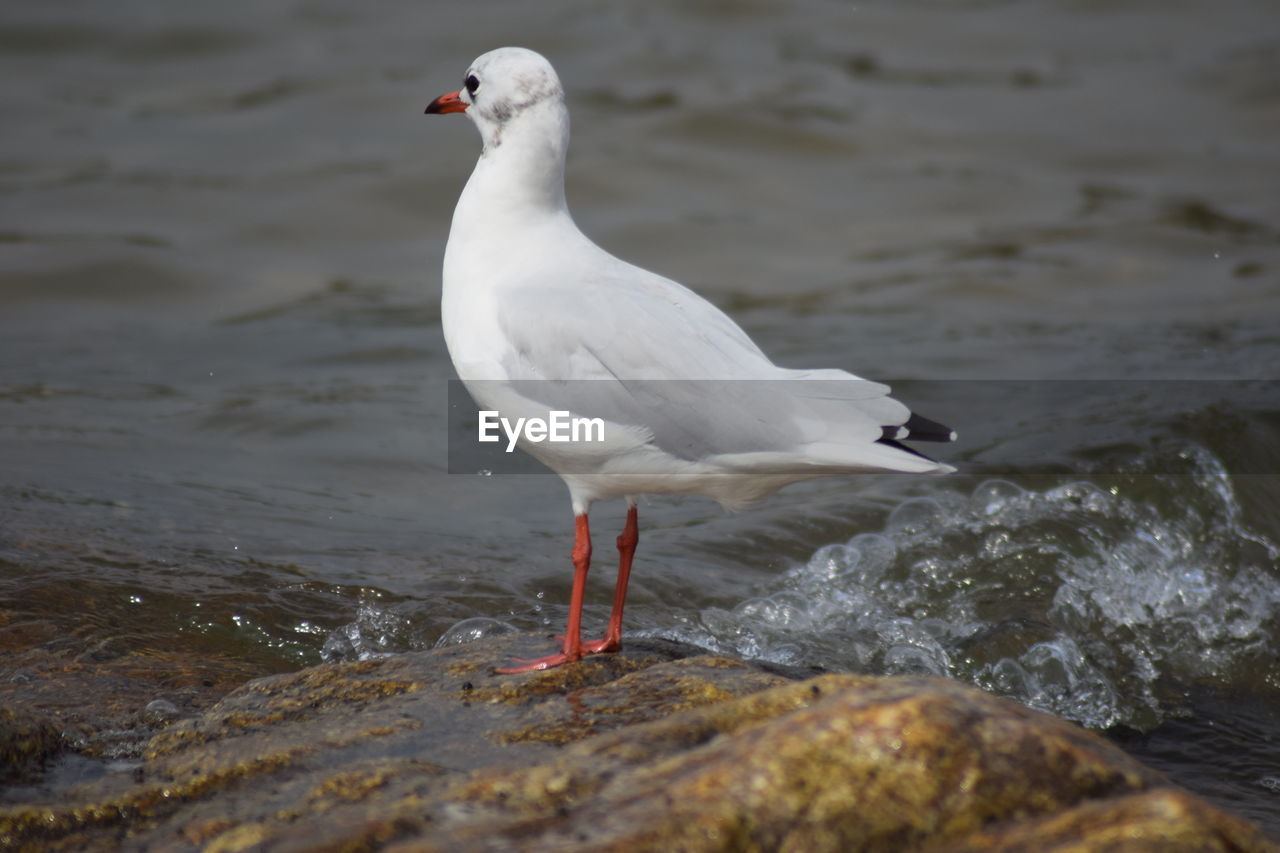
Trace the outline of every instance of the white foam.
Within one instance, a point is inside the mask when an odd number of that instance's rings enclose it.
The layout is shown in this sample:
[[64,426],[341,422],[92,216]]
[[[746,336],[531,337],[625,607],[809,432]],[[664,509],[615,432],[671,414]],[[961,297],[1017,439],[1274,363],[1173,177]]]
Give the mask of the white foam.
[[[1275,660],[1280,650],[1280,575],[1275,568],[1280,549],[1243,526],[1231,480],[1221,462],[1202,447],[1187,446],[1133,459],[1132,473],[1075,480],[1036,490],[1002,480],[984,481],[967,496],[951,493],[906,501],[891,512],[882,531],[822,547],[805,564],[794,567],[762,594],[730,610],[706,609],[671,631],[652,631],[751,658],[865,672],[946,674],[1094,727],[1124,724],[1147,729],[1173,708],[1156,687],[1162,678],[1180,682],[1209,678],[1226,685],[1259,677],[1251,661]],[[1177,470],[1177,474],[1143,475],[1144,470]]]

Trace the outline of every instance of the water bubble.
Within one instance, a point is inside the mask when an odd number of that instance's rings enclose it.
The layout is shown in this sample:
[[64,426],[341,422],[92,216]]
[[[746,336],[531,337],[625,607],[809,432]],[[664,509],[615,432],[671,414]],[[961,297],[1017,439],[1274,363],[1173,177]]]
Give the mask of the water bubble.
[[945,513],[943,506],[934,498],[915,498],[904,502],[892,511],[885,526],[886,530],[895,533],[916,533],[929,529],[941,520]]
[[861,556],[856,549],[852,549],[842,544],[831,544],[818,549],[810,559],[806,567],[809,571],[805,572],[806,576],[829,580],[834,579],[856,564]]
[[166,725],[181,715],[180,709],[172,702],[163,698],[158,698],[149,702],[143,709],[143,718],[149,725],[158,726]]
[[897,547],[894,541],[888,537],[877,533],[865,533],[854,536],[847,545],[859,553],[858,572],[862,583],[867,584],[873,583],[895,561],[897,554]]
[[1030,696],[1038,692],[1038,686],[1029,672],[1016,660],[1009,658],[1002,658],[996,664],[987,666],[981,674],[980,683],[998,693],[1009,696]]
[[1026,490],[1019,486],[1006,480],[992,479],[983,482],[974,489],[970,497],[970,505],[977,511],[985,515],[990,515],[1002,509],[1011,502],[1018,500],[1026,495]]
[[490,637],[514,633],[518,630],[509,623],[488,617],[473,617],[459,621],[446,630],[435,642],[434,647],[439,648],[466,644]]
[[1075,644],[1066,638],[1052,642],[1044,642],[1033,645],[1022,657],[1028,671],[1034,673],[1043,688],[1060,694],[1069,692],[1078,680],[1078,671],[1084,660]]
[[919,674],[926,675],[944,676],[948,674],[948,668],[944,657],[937,654],[935,650],[929,650],[913,645],[896,645],[888,648],[884,655],[884,667],[887,673],[903,675]]

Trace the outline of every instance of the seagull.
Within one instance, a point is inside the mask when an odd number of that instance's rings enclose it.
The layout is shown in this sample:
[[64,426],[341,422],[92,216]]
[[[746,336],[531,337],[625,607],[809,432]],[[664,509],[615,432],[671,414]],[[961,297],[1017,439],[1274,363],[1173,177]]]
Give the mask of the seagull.
[[[868,472],[947,473],[954,469],[906,446],[904,440],[952,441],[953,430],[914,413],[889,395],[889,387],[837,369],[789,369],[775,365],[729,316],[683,285],[616,258],[580,232],[566,205],[564,178],[570,124],[564,89],[549,60],[527,48],[503,47],[484,54],[470,64],[462,89],[439,96],[426,107],[426,114],[464,113],[478,128],[484,147],[455,208],[443,261],[442,327],[456,372],[481,409],[516,418],[567,412],[601,427],[587,440],[552,442],[527,429],[513,443],[557,473],[567,485],[575,521],[574,573],[567,626],[558,652],[496,670],[499,674],[542,670],[621,648],[623,609],[639,533],[636,497],[648,493],[694,494],[713,498],[729,510],[738,509],[791,483],[815,477]],[[616,541],[620,559],[611,613],[603,639],[584,642],[581,635],[583,601],[592,552],[588,514],[594,501],[619,498],[627,500],[626,525]]]

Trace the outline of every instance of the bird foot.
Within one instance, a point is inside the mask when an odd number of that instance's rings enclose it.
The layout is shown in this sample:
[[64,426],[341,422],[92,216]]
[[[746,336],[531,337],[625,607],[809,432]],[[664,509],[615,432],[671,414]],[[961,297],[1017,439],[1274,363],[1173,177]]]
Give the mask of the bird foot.
[[[581,643],[581,652],[575,656],[562,652],[535,659],[516,658],[513,666],[496,668],[495,674],[511,674],[524,672],[545,670],[576,661],[589,654],[612,653],[622,650],[620,638],[611,638],[607,636],[599,640]],[[558,641],[563,637],[557,637]]]
[[582,643],[583,650],[586,654],[609,653],[617,652],[621,650],[621,639],[606,637],[600,640]]
[[563,652],[535,659],[514,659],[515,666],[496,668],[495,673],[500,674],[510,674],[550,669],[561,665],[579,660],[582,655],[570,656]]

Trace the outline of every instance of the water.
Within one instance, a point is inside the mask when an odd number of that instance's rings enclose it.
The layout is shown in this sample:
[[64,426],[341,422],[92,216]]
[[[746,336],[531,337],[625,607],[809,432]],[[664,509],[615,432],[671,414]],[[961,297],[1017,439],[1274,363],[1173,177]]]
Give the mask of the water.
[[1149,730],[1181,706],[1167,686],[1211,681],[1226,689],[1242,689],[1280,674],[1274,656],[1280,623],[1280,589],[1273,572],[1280,548],[1243,526],[1226,470],[1204,450],[1188,448],[1178,453],[1189,473],[1178,475],[1108,475],[1105,488],[1084,479],[1034,491],[1003,480],[985,480],[967,497],[952,491],[905,501],[890,513],[881,531],[855,534],[848,542],[823,546],[805,563],[778,577],[768,594],[737,603],[730,611],[712,607],[682,621],[683,638],[749,657],[788,663],[817,663],[840,670],[938,674],[959,678],[1099,729],[1124,724]]
[[[395,0],[360,8],[329,2],[178,6],[130,2],[12,5],[0,13],[0,91],[6,113],[0,172],[0,646],[93,658],[175,648],[259,673],[509,630],[561,626],[568,594],[571,523],[563,488],[553,478],[447,474],[448,362],[438,326],[439,266],[453,205],[479,148],[465,119],[421,116],[428,100],[457,86],[472,57],[499,44],[521,43],[549,54],[567,84],[574,121],[568,193],[580,225],[611,251],[685,282],[732,313],[780,364],[843,367],[898,382],[905,398],[960,429],[953,478],[872,477],[804,483],[734,517],[701,500],[647,499],[628,626],[753,655],[864,670],[944,672],[1095,726],[1136,733],[1128,745],[1194,787],[1280,831],[1276,718],[1232,714],[1276,703],[1280,517],[1280,426],[1273,384],[1280,359],[1280,197],[1270,188],[1280,165],[1280,14],[1265,0],[1205,4],[1048,2],[722,4],[661,2],[606,8],[580,1],[437,8]],[[589,626],[607,616],[611,579],[603,569],[588,591]],[[622,523],[618,504],[592,513],[603,546]],[[1204,731],[1234,733],[1212,757],[1194,745]]]

